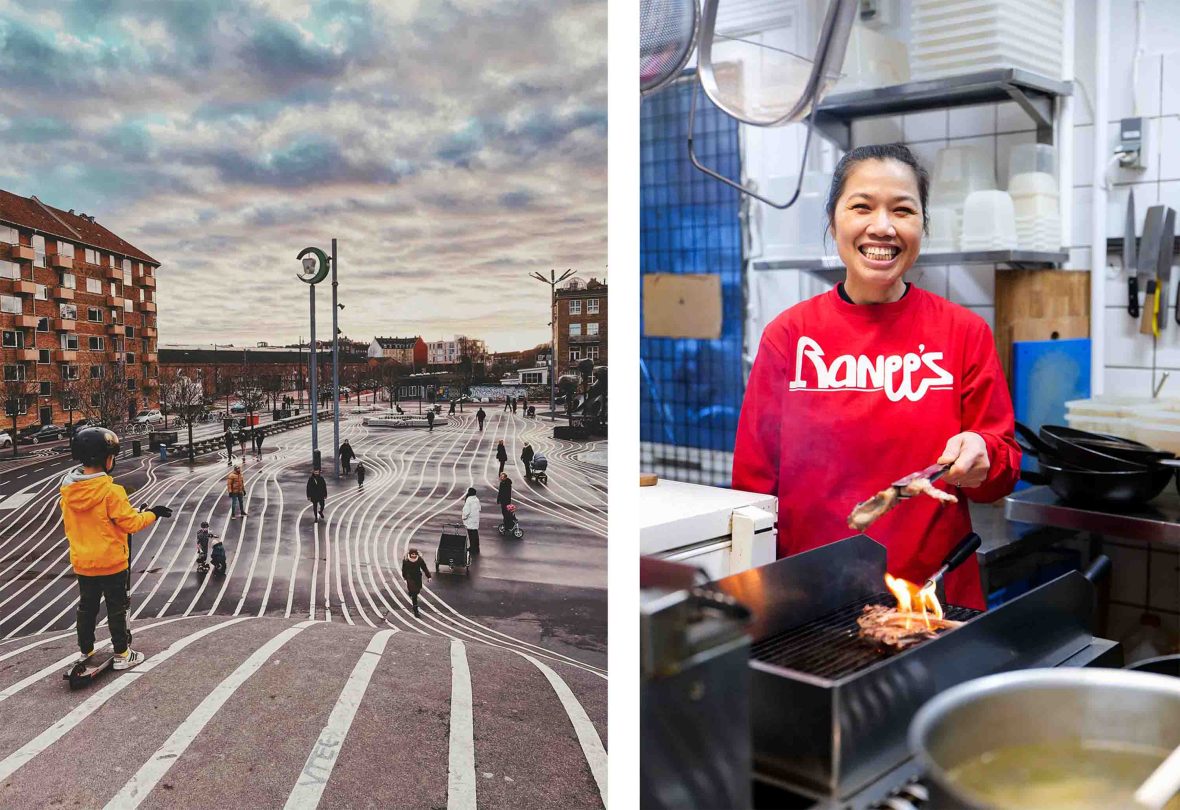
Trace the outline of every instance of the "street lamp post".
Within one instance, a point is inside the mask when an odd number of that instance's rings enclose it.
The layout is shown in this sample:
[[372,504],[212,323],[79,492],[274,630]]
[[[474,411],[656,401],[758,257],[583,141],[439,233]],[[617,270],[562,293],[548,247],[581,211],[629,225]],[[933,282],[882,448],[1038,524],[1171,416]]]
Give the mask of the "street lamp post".
[[302,261],[304,272],[296,276],[310,287],[310,319],[311,333],[309,343],[310,371],[309,377],[310,381],[312,440],[312,460],[313,468],[320,467],[320,452],[318,448],[318,421],[317,376],[318,354],[315,335],[315,286],[326,278],[329,268],[329,259],[322,250],[312,247],[307,247],[296,256]]
[[551,269],[549,279],[546,279],[540,272],[534,272],[530,275],[551,287],[551,345],[549,369],[550,389],[550,405],[551,421],[555,421],[556,416],[555,397],[555,379],[557,340],[556,330],[557,326],[556,285],[574,275],[575,271],[568,269],[557,279],[555,270]]
[[334,422],[333,431],[334,467],[335,475],[338,479],[340,475],[339,454],[339,377],[338,354],[338,340],[339,332],[337,319],[339,310],[337,299],[337,239],[333,238],[331,244],[331,274],[333,326],[332,351],[333,375],[333,418]]

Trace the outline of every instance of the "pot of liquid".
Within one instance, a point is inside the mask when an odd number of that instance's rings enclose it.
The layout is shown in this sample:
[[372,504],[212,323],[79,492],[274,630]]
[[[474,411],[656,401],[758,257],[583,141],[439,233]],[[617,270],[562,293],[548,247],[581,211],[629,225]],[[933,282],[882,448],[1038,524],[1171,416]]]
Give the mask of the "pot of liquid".
[[[1180,680],[1162,675],[1124,670],[1059,668],[1010,672],[966,682],[934,697],[915,716],[908,731],[911,750],[928,775],[932,808],[939,810],[1001,810],[1033,808],[1040,810],[1106,810],[1137,807],[1132,795],[1180,742]],[[1180,810],[1180,795],[1168,802],[1166,810]]]

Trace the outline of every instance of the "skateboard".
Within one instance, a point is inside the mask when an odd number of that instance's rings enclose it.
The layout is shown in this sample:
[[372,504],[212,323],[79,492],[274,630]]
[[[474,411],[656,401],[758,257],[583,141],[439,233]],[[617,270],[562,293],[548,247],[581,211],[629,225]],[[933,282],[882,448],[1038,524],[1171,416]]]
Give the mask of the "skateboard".
[[86,662],[76,663],[63,675],[63,679],[68,680],[70,689],[75,690],[90,685],[105,671],[112,668],[114,656],[113,649],[102,652],[97,652]]

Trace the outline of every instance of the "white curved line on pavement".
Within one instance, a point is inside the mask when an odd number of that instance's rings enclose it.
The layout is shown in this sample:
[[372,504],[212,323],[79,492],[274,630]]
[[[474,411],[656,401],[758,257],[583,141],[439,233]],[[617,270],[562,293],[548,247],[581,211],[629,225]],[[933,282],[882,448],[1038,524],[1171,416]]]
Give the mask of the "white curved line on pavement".
[[357,711],[389,639],[397,630],[379,630],[373,637],[352,671],[326,723],[310,753],[285,805],[286,810],[296,810],[318,806]]
[[452,638],[451,649],[452,678],[447,810],[476,810],[476,793],[473,728],[473,710],[470,673],[463,642]]

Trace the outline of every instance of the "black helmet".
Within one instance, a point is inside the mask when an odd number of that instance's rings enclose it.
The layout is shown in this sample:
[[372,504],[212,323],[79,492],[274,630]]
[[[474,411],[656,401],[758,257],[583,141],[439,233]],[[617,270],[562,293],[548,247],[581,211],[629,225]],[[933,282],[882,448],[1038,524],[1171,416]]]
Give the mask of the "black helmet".
[[111,456],[117,456],[120,450],[120,444],[118,436],[111,430],[100,427],[88,427],[76,432],[72,442],[72,449],[73,457],[84,465],[105,468],[106,459]]

